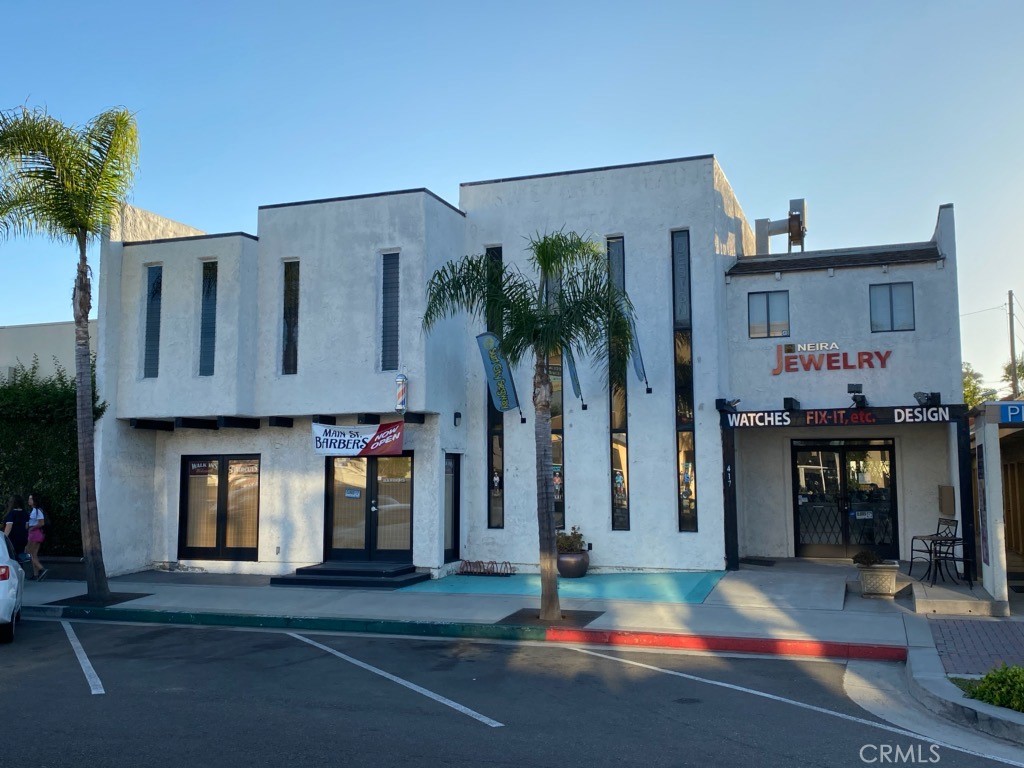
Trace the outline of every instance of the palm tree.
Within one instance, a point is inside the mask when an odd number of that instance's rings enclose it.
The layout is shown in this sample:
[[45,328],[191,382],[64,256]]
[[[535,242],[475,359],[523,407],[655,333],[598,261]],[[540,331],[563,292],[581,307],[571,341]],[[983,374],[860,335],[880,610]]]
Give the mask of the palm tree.
[[429,330],[441,319],[464,311],[477,320],[496,320],[503,351],[512,367],[532,357],[534,370],[533,399],[535,414],[537,509],[542,593],[540,618],[549,621],[561,620],[556,571],[557,555],[553,496],[551,410],[552,385],[548,367],[550,359],[560,360],[563,353],[581,357],[588,354],[608,375],[610,357],[613,378],[622,370],[634,343],[632,329],[633,308],[627,296],[613,285],[609,275],[606,256],[600,245],[571,232],[562,231],[529,239],[530,263],[537,275],[536,279],[515,268],[497,264],[483,255],[468,256],[440,267],[428,283],[424,327]]
[[138,159],[138,138],[135,117],[123,108],[108,109],[83,127],[67,126],[41,109],[23,108],[0,112],[0,236],[41,234],[61,242],[77,243],[79,256],[72,300],[75,328],[76,407],[81,529],[89,598],[98,602],[109,602],[110,592],[102,556],[95,485],[93,399],[88,320],[91,307],[91,279],[86,247],[107,229],[123,203],[130,188]]

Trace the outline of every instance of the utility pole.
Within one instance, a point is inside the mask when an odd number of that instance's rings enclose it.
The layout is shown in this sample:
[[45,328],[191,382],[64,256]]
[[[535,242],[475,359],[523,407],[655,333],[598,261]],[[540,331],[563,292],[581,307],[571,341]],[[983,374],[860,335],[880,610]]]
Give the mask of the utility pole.
[[1020,399],[1020,387],[1018,373],[1018,360],[1016,354],[1015,344],[1014,311],[1014,295],[1012,289],[1008,293],[1010,340],[1011,361],[1010,364],[1010,376],[1012,387],[1012,395],[1014,400]]

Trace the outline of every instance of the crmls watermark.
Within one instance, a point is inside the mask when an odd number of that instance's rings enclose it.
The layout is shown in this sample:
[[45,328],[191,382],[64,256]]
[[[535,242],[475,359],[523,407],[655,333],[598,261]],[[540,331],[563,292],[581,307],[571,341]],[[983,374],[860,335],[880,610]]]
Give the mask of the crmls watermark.
[[864,744],[859,751],[859,756],[862,762],[868,764],[930,764],[939,763],[941,759],[938,745],[932,744],[927,746],[919,744],[906,746],[887,744]]

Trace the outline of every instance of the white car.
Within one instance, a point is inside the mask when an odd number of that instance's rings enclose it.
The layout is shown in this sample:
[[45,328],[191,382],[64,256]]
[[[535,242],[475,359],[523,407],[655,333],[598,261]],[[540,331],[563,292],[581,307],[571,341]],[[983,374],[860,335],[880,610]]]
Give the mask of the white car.
[[11,643],[14,638],[16,621],[20,619],[23,597],[25,574],[17,559],[14,548],[7,536],[0,531],[0,537],[3,541],[0,545],[0,643]]

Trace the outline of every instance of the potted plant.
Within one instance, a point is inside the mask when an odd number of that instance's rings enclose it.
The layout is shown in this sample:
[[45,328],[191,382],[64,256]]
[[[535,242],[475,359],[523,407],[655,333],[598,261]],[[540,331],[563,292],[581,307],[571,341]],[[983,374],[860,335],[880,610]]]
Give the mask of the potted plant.
[[578,526],[572,526],[569,532],[557,531],[557,546],[558,552],[557,565],[558,573],[564,578],[578,578],[585,575],[589,566],[589,555],[584,538]]
[[874,552],[870,550],[859,551],[853,558],[853,562],[858,566],[862,597],[891,597],[895,595],[896,589],[896,575],[898,571],[898,561],[884,561]]

